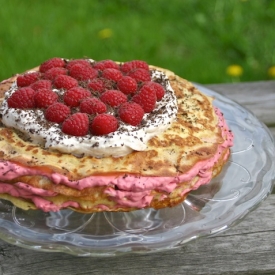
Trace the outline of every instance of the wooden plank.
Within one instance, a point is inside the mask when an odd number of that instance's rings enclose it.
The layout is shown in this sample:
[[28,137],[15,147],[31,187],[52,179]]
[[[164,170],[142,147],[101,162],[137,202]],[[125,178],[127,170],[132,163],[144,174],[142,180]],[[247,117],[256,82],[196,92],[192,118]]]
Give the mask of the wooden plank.
[[254,113],[257,118],[269,126],[275,126],[275,81],[260,81],[258,82],[239,83],[229,84],[218,84],[204,85],[208,88],[226,96],[244,106]]
[[76,274],[110,274],[119,275],[129,274],[133,275],[140,274],[209,274],[274,274],[275,266],[274,258],[275,254],[275,222],[274,215],[275,195],[270,195],[267,200],[262,203],[261,206],[247,216],[241,223],[221,234],[208,238],[202,238],[189,243],[178,249],[159,253],[144,255],[126,255],[117,257],[103,258],[89,258],[77,257],[60,253],[54,253],[36,252],[0,242],[0,274],[11,275],[23,274],[36,275],[57,274],[61,275]]

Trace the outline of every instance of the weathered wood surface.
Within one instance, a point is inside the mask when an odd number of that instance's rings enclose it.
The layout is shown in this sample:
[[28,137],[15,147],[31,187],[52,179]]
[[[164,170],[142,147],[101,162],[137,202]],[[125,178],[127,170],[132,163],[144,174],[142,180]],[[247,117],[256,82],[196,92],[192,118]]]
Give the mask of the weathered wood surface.
[[[31,275],[66,274],[80,275],[91,274],[128,274],[134,275],[139,274],[214,274],[275,274],[275,194],[271,194],[256,210],[251,213],[239,224],[225,232],[209,238],[201,238],[185,245],[181,249],[146,255],[129,255],[107,258],[82,258],[60,253],[52,253],[38,252],[14,246],[0,240],[0,275],[22,275],[27,274]],[[231,98],[249,109],[268,126],[275,138],[275,81],[218,85],[207,85],[207,87]]]
[[254,113],[257,118],[258,118],[267,125],[275,127],[275,81],[263,81],[259,82],[238,83],[232,84],[220,84],[206,85],[206,87],[222,94],[244,106]]

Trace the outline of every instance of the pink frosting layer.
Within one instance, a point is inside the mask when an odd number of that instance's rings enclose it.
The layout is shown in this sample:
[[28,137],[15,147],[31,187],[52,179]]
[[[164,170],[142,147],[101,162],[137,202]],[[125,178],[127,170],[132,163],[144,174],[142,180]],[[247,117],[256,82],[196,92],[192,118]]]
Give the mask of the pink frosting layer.
[[[198,163],[186,173],[175,177],[156,177],[131,175],[115,176],[92,176],[76,181],[71,181],[65,176],[58,173],[44,173],[39,171],[39,175],[47,177],[56,184],[62,184],[78,190],[82,190],[89,187],[100,186],[107,186],[106,190],[104,191],[116,202],[117,207],[124,206],[130,207],[143,208],[149,205],[152,199],[151,190],[156,189],[169,193],[173,191],[179,183],[189,181],[198,175],[200,178],[192,188],[192,190],[196,189],[200,186],[209,182],[212,177],[212,173],[208,171],[218,160],[225,149],[233,145],[233,135],[226,124],[222,114],[218,108],[214,108],[219,120],[218,126],[222,129],[222,134],[225,140],[223,144],[220,144],[216,153],[212,158]],[[57,193],[33,187],[27,184],[20,182],[13,185],[0,182],[0,193],[7,193],[15,197],[19,197],[31,199],[37,208],[46,211],[57,211],[63,208],[70,206],[77,208],[79,207],[78,203],[69,201],[61,205],[55,205],[44,197],[57,195]],[[0,173],[1,171],[0,181],[11,180],[17,177],[25,175],[37,175],[38,171],[34,168],[26,168],[11,162],[2,160],[0,163]],[[183,195],[191,190],[187,189],[181,194]],[[102,210],[108,210],[105,206],[101,206]],[[116,186],[116,189],[109,187],[108,186]],[[228,154],[223,157],[226,159]]]

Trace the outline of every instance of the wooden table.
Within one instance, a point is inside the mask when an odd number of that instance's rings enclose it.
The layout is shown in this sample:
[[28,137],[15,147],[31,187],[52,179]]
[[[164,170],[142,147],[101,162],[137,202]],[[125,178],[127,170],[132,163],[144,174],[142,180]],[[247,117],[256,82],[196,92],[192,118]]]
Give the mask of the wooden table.
[[[129,274],[133,275],[138,274],[235,274],[275,274],[275,194],[272,194],[254,211],[247,216],[241,223],[225,232],[209,238],[198,239],[185,245],[179,249],[153,254],[141,255],[133,255],[105,258],[83,258],[60,253],[52,253],[38,252],[17,247],[0,240],[0,275],[4,274],[23,275],[69,274],[77,275],[92,274]],[[249,109],[262,121],[268,126],[275,138],[275,81],[256,82],[235,84],[228,84],[206,85],[207,87],[231,98]]]

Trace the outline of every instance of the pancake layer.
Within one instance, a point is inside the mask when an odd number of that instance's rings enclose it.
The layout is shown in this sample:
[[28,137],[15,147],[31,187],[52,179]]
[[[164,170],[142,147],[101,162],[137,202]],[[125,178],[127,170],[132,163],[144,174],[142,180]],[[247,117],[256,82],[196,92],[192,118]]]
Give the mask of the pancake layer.
[[[228,128],[220,110],[213,106],[213,99],[203,94],[188,81],[163,68],[150,66],[150,70],[158,70],[166,74],[175,93],[177,99],[178,111],[176,119],[167,130],[149,140],[145,151],[135,151],[123,157],[107,157],[99,158],[88,156],[79,157],[69,154],[47,149],[33,143],[24,138],[20,132],[1,124],[0,131],[0,198],[8,200],[23,209],[41,209],[45,211],[56,211],[68,207],[79,212],[128,211],[151,207],[156,209],[175,206],[184,200],[190,191],[210,182],[212,178],[218,175],[230,155],[230,148],[233,144],[233,135]],[[0,97],[3,101],[5,94],[17,77],[17,75],[0,83]]]

